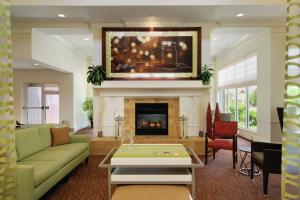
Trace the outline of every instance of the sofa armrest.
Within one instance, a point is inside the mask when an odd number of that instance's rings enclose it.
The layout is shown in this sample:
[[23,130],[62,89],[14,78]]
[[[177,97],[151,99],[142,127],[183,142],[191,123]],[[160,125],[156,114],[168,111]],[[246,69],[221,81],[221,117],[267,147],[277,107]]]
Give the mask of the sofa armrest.
[[36,199],[35,195],[34,178],[34,170],[33,166],[29,165],[16,165],[17,177],[17,199],[20,200],[31,200]]
[[86,136],[82,135],[70,135],[70,142],[73,143],[86,143],[88,144],[88,148],[90,151],[90,138]]
[[259,142],[251,141],[251,148],[252,152],[264,152],[265,149],[268,149],[281,150],[282,146],[282,144],[273,143]]
[[90,139],[86,136],[80,135],[70,135],[70,142],[73,143],[88,143],[88,144],[90,143]]
[[264,167],[270,172],[274,172],[279,173],[281,172],[281,168],[282,152],[281,150],[269,149],[265,149],[264,152]]

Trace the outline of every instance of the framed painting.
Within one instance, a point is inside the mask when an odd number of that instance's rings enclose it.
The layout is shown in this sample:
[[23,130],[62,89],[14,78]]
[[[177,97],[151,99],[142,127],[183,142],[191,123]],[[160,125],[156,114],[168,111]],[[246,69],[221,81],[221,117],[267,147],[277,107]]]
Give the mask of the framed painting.
[[127,28],[102,28],[102,37],[103,41],[102,52],[102,62],[105,67],[106,79],[190,79],[195,79],[199,76],[201,68],[201,27],[175,28]]

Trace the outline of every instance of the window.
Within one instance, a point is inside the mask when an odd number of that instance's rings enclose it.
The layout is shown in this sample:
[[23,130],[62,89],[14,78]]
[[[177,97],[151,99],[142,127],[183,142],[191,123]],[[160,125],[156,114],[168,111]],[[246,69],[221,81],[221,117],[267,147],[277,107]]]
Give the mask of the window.
[[238,88],[237,91],[237,121],[239,122],[239,126],[243,128],[246,128],[247,126],[247,93],[247,88]]
[[228,101],[227,99],[228,105],[226,107],[229,109],[225,111],[232,113],[231,114],[232,120],[235,121],[236,121],[236,93],[235,89],[230,89],[226,91],[227,95]]
[[257,128],[257,95],[257,88],[256,86],[252,86],[248,88],[248,128],[254,130],[258,129]]
[[27,123],[30,124],[41,124],[42,122],[41,117],[42,119],[42,110],[40,109],[42,105],[42,87],[41,87],[37,85],[32,85],[27,87],[27,106],[25,107],[27,110]]
[[251,130],[256,131],[257,127],[257,85],[256,87],[257,58],[256,54],[252,54],[222,69],[218,73],[218,98],[222,112],[226,112],[231,113],[232,119],[233,121],[237,121],[240,128],[250,129]]

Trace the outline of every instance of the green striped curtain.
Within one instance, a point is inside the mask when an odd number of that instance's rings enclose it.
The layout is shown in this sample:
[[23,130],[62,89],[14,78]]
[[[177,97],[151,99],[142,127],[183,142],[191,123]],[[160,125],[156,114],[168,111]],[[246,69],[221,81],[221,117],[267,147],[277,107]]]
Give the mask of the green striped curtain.
[[12,57],[11,34],[10,13],[10,9],[8,0],[0,0],[0,199],[16,199],[16,164],[14,132],[13,107],[12,80]]
[[285,109],[284,125],[283,146],[282,171],[282,190],[281,198],[287,200],[296,200],[300,199],[300,0],[287,0],[287,11],[288,14],[287,19],[287,52],[285,70],[286,68],[285,77],[285,99],[284,103]]

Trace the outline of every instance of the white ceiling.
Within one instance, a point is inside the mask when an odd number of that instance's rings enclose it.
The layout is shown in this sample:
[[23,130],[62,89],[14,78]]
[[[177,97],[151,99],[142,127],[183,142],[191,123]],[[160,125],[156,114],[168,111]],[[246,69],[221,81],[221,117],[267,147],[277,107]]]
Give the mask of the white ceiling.
[[[236,5],[230,6],[225,6],[12,6],[12,21],[40,20],[38,21],[47,20],[59,20],[72,21],[97,22],[106,20],[111,21],[125,21],[128,19],[137,19],[144,20],[152,16],[158,19],[175,19],[179,21],[185,21],[208,22],[213,23],[217,21],[221,23],[232,23],[236,22],[245,23],[285,23],[286,6],[282,5]],[[63,13],[68,17],[61,19],[56,16],[60,13]],[[236,14],[241,12],[246,16],[242,18],[237,18]]]
[[[44,65],[44,64],[37,62],[32,59],[14,59],[13,62],[13,69],[21,70],[34,69],[49,69],[48,66]],[[36,65],[34,64],[38,64],[38,66]]]
[[77,50],[87,56],[92,56],[93,52],[93,38],[91,33],[89,29],[85,28],[37,28],[37,30],[49,36],[53,39],[64,44],[66,46],[74,49]]
[[217,28],[211,32],[211,54],[212,56],[216,56],[220,55],[225,52],[226,52],[232,48],[256,36],[266,30],[263,28],[244,28],[237,27],[233,28]]
[[[241,25],[251,27],[269,25],[285,25],[286,9],[285,4],[272,4],[268,5],[221,5],[167,6],[12,6],[11,15],[12,13],[12,23],[37,21],[42,23],[55,22],[64,22],[65,25],[69,22],[82,22],[86,23],[88,27],[93,23],[106,21],[111,22],[120,22],[125,25],[136,24],[132,22],[152,22],[157,25],[160,22],[175,22],[181,25],[187,22],[204,23],[212,23],[221,27],[213,31],[211,37],[211,55],[216,56],[229,49],[253,37],[261,32],[263,28],[225,28],[221,26],[229,26]],[[90,28],[38,28],[40,31],[58,41],[78,50],[88,56],[92,56],[93,52],[93,38]],[[240,19],[236,17],[236,13],[243,13],[246,15]],[[60,13],[66,14],[66,18],[60,18],[56,16]],[[86,37],[90,40],[85,40]]]

